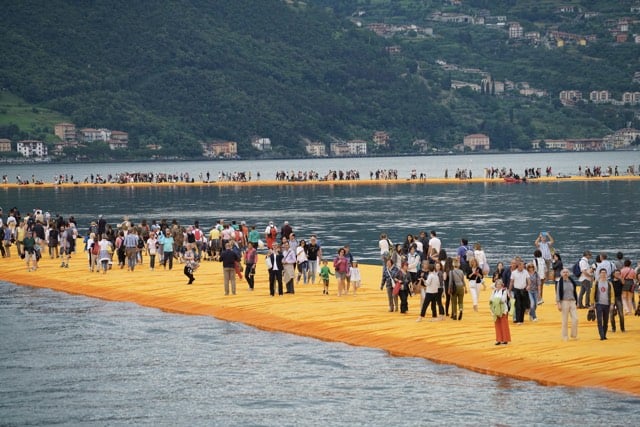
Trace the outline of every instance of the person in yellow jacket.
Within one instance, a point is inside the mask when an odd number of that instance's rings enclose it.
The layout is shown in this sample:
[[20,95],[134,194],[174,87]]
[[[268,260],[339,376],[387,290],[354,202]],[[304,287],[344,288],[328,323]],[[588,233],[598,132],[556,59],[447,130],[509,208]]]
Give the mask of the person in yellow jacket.
[[591,300],[593,303],[592,308],[595,308],[599,335],[600,335],[600,340],[607,340],[606,336],[608,328],[609,320],[610,310],[615,301],[613,286],[609,279],[607,270],[605,268],[601,268],[598,273],[598,277],[594,283],[591,290]]

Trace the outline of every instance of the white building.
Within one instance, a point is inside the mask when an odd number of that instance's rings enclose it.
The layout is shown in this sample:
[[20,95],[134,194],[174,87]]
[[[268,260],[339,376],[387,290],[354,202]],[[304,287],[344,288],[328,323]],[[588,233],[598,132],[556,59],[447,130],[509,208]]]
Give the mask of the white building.
[[46,146],[42,141],[32,140],[24,140],[17,143],[17,151],[25,157],[45,157],[49,154]]
[[306,152],[310,155],[314,157],[325,157],[326,155],[326,146],[324,143],[318,142],[310,142],[305,145]]
[[487,135],[481,134],[471,134],[464,137],[463,144],[464,146],[469,148],[474,151],[483,150],[490,150],[490,139]]
[[251,142],[252,146],[258,150],[261,151],[268,151],[272,150],[272,146],[270,138],[266,138],[254,137]]
[[111,130],[103,128],[99,129],[88,128],[84,128],[79,130],[79,134],[80,140],[85,143],[90,143],[98,141],[105,142],[109,141],[111,137]]

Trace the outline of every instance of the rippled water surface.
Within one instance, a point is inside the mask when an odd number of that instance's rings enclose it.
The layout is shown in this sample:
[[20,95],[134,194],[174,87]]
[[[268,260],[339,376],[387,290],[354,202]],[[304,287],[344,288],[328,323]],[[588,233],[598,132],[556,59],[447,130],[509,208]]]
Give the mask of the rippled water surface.
[[[533,383],[483,375],[418,359],[388,357],[384,352],[263,331],[206,317],[173,315],[131,304],[107,302],[0,282],[0,425],[350,425],[587,425],[635,425],[640,413],[640,400],[613,393],[592,390],[539,386]],[[18,206],[24,213],[35,208],[77,218],[82,232],[101,213],[112,225],[128,215],[133,221],[174,218],[185,224],[198,220],[207,229],[219,218],[255,223],[262,232],[268,221],[290,221],[300,238],[315,232],[330,255],[347,242],[358,260],[377,262],[377,239],[383,231],[397,242],[421,230],[437,230],[447,251],[454,252],[462,235],[483,244],[491,264],[518,254],[530,259],[538,232],[551,231],[567,265],[572,263],[583,250],[621,252],[635,260],[639,259],[640,184],[638,182],[563,182],[511,185],[501,184],[336,186],[218,187],[11,189],[0,190],[0,207]]]
[[207,317],[175,315],[126,303],[116,303],[0,283],[0,425],[116,425],[133,424],[156,425],[328,425],[443,425],[585,425],[633,425],[640,413],[640,400],[609,392],[559,387],[543,387],[534,383],[478,374],[454,367],[435,364],[419,359],[390,357],[382,351],[257,330],[240,324],[220,321]]
[[142,188],[118,187],[39,189],[6,189],[0,193],[1,206],[18,206],[25,212],[37,207],[54,214],[74,215],[83,231],[101,213],[112,224],[120,223],[126,214],[134,223],[143,220],[177,219],[182,223],[191,223],[197,219],[206,230],[218,219],[246,221],[262,232],[271,219],[280,225],[285,219],[290,221],[300,239],[317,232],[326,252],[333,254],[337,248],[348,243],[356,257],[365,262],[378,262],[377,242],[381,232],[387,233],[394,242],[402,242],[409,233],[416,234],[421,230],[437,230],[445,249],[454,253],[462,236],[483,245],[491,265],[515,255],[531,258],[534,241],[540,231],[549,231],[556,240],[556,248],[572,263],[584,250],[616,252],[621,251],[637,260],[640,222],[640,181],[617,182],[566,182],[515,184],[481,184],[435,185],[413,184],[310,186],[246,187],[182,187]]

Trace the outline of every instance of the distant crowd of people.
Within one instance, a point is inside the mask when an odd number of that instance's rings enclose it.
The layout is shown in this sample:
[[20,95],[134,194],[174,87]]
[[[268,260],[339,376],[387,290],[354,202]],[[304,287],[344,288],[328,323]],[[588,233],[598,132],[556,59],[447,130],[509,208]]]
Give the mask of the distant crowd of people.
[[[561,335],[563,340],[577,339],[577,308],[589,309],[597,323],[600,340],[606,340],[609,322],[613,331],[617,330],[616,319],[621,332],[625,331],[624,317],[633,314],[640,317],[640,309],[635,300],[640,272],[640,262],[635,265],[619,251],[613,260],[609,260],[606,252],[601,252],[592,263],[592,252],[586,249],[582,258],[571,266],[564,266],[560,252],[554,248],[555,239],[547,232],[541,232],[534,241],[531,257],[528,261],[519,256],[497,263],[493,269],[489,265],[484,249],[478,242],[471,246],[466,238],[462,238],[454,254],[448,255],[436,233],[434,229],[427,235],[425,231],[407,235],[403,243],[393,244],[386,234],[381,234],[378,243],[382,265],[381,290],[386,290],[389,312],[408,313],[409,296],[420,295],[420,322],[430,308],[432,321],[444,320],[445,316],[457,321],[463,319],[465,294],[470,294],[474,311],[478,310],[480,292],[485,289],[485,278],[493,285],[489,300],[496,331],[496,345],[504,345],[511,341],[509,318],[518,326],[523,324],[527,315],[531,322],[538,322],[536,308],[543,303],[544,284],[553,284],[556,289],[556,304],[562,319]],[[571,333],[567,330],[571,319]]]
[[[28,271],[37,270],[40,258],[44,256],[60,260],[60,268],[69,268],[71,258],[84,253],[80,259],[90,271],[106,274],[115,267],[132,272],[140,268],[172,270],[175,262],[181,265],[190,286],[201,263],[206,260],[222,262],[224,295],[237,294],[236,278],[246,281],[249,291],[254,291],[257,263],[264,262],[268,270],[269,296],[292,294],[299,283],[315,285],[316,278],[321,279],[323,295],[330,295],[330,276],[334,276],[337,296],[356,294],[361,285],[360,271],[348,244],[340,246],[336,254],[324,254],[317,235],[299,238],[287,220],[279,227],[272,220],[262,229],[242,221],[219,220],[210,229],[204,230],[196,220],[193,224],[181,224],[176,220],[142,220],[137,224],[124,217],[120,223],[110,223],[100,214],[89,224],[87,233],[81,234],[74,216],[66,218],[36,209],[23,216],[17,208],[11,208],[6,216],[0,207],[1,252],[2,258],[12,258],[12,251],[25,262]],[[455,251],[448,253],[435,230],[408,234],[402,243],[393,243],[386,234],[381,234],[378,243],[382,268],[380,289],[386,292],[389,312],[409,312],[409,296],[419,296],[420,321],[430,309],[432,322],[449,318],[459,321],[463,319],[465,295],[470,294],[474,312],[479,310],[481,293],[492,283],[489,307],[495,321],[497,346],[510,342],[509,319],[517,326],[523,324],[527,315],[530,322],[538,322],[536,308],[544,302],[544,284],[553,284],[556,289],[556,304],[562,319],[562,339],[577,338],[577,309],[591,309],[601,339],[606,341],[608,328],[625,332],[624,316],[640,313],[635,300],[640,267],[620,252],[612,260],[602,251],[593,259],[591,250],[585,250],[581,259],[570,265],[565,265],[550,232],[542,232],[535,238],[528,261],[519,256],[499,262],[492,269],[481,243],[469,244],[468,238],[461,238]]]
[[[76,184],[85,183],[100,184],[111,183],[116,184],[139,183],[191,183],[200,182],[207,183],[216,182],[251,182],[254,178],[251,171],[220,171],[214,178],[209,171],[198,173],[197,178],[188,172],[172,174],[153,172],[128,172],[101,174],[91,174],[80,179],[72,174],[60,174],[53,177],[52,182],[57,185],[62,184]],[[274,177],[276,181],[291,182],[361,180],[361,172],[355,169],[349,170],[330,170],[323,174],[315,170],[292,170],[288,171],[280,170],[275,172]],[[553,176],[552,167],[548,165],[543,172],[540,167],[525,168],[522,174],[515,173],[512,168],[505,168],[489,167],[484,169],[484,179],[518,178],[531,179]],[[615,166],[578,166],[578,176],[597,177],[620,176],[619,167]],[[396,180],[401,178],[397,169],[378,169],[369,171],[369,180]],[[454,179],[462,180],[473,179],[472,169],[458,168],[453,175]],[[30,178],[25,178],[20,175],[16,176],[15,183],[24,185],[45,183],[32,174]],[[406,178],[410,180],[426,179],[428,175],[424,172],[417,173],[416,169],[412,169]],[[636,169],[633,164],[626,168],[626,175],[636,175]],[[10,183],[9,175],[3,174],[1,183],[6,184]],[[449,179],[449,170],[445,169],[443,177]],[[260,181],[261,175],[258,171],[255,175],[255,180]]]

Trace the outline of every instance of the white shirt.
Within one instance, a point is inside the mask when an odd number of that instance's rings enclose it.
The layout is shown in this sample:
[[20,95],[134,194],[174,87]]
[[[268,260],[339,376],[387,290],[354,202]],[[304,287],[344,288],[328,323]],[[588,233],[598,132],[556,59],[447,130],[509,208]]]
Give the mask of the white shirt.
[[581,274],[579,278],[579,281],[591,280],[592,276],[585,274],[585,272],[590,273],[590,267],[588,259],[586,257],[582,257],[579,262],[579,266],[582,273]]
[[383,255],[386,253],[388,253],[390,250],[389,245],[389,241],[385,239],[381,239],[379,242],[380,254]]
[[431,255],[435,253],[436,255],[440,252],[441,246],[441,241],[440,239],[436,237],[432,237],[429,241],[430,253],[427,255]]
[[525,289],[527,285],[527,280],[529,276],[528,272],[525,270],[520,271],[517,269],[511,272],[511,281],[513,284],[513,288],[518,289]]

